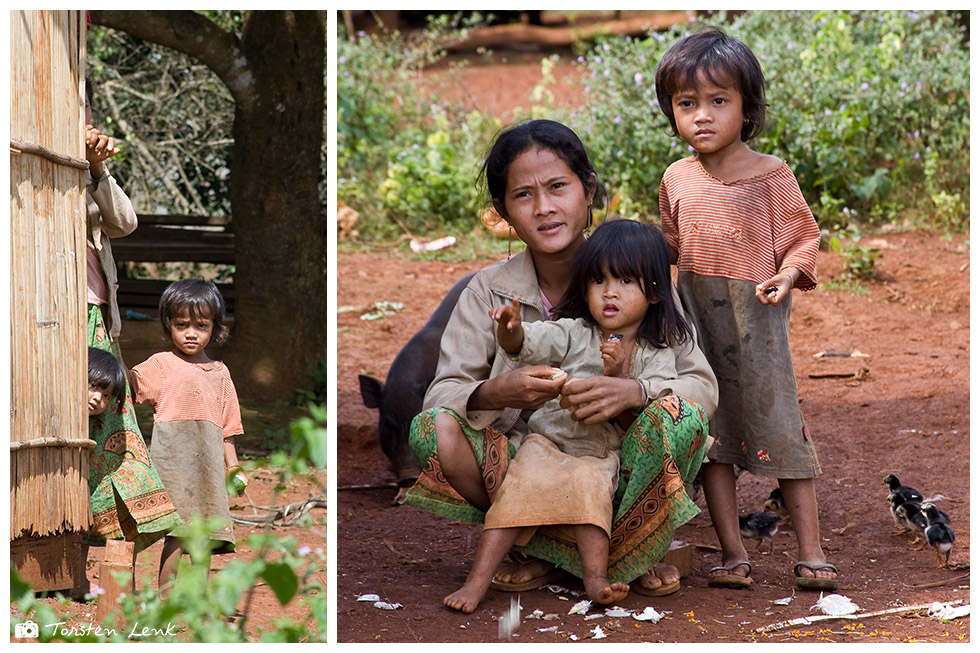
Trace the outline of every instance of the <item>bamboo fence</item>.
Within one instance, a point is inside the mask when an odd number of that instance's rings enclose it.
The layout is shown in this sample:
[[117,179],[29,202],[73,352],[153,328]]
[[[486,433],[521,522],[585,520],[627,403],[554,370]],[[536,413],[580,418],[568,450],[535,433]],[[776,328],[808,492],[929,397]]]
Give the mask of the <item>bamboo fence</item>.
[[88,488],[88,460],[92,443],[87,437],[87,373],[84,174],[88,166],[84,157],[84,14],[77,11],[10,11],[11,76],[10,81],[10,191],[11,431],[11,539],[87,530],[92,521]]

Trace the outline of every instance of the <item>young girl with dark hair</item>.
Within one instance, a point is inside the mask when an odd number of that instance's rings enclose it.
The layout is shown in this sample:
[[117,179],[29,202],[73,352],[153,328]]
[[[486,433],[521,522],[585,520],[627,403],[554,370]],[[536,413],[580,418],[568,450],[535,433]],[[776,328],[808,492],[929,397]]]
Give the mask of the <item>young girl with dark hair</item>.
[[[658,401],[670,395],[669,381],[677,379],[673,346],[692,345],[690,331],[672,297],[667,244],[657,228],[623,219],[602,224],[574,256],[572,282],[555,311],[562,319],[522,324],[519,300],[492,308],[499,347],[516,363],[558,367],[556,378],[563,381],[602,375],[634,380],[644,397]],[[539,526],[552,526],[571,533],[581,559],[582,579],[589,598],[603,605],[622,600],[629,593],[629,585],[608,580],[609,539],[612,531],[612,503],[618,483],[619,461],[623,437],[636,415],[630,410],[621,424],[606,422],[588,425],[575,421],[557,397],[541,406],[528,419],[528,431],[488,512],[473,568],[463,588],[445,598],[445,605],[469,613],[476,608],[491,583],[494,570],[512,546],[526,544]],[[665,402],[680,404],[679,398],[671,395]]]
[[[226,491],[226,479],[237,477],[242,484],[248,483],[239,465],[233,438],[243,432],[237,393],[226,365],[208,357],[204,348],[211,342],[222,342],[227,336],[224,301],[214,283],[197,278],[173,282],[163,291],[158,311],[164,332],[175,347],[171,350],[155,354],[132,369],[137,403],[150,403],[154,409],[154,422],[150,452],[173,501],[184,520],[213,519],[217,525],[210,533],[214,553],[234,552],[235,544]],[[183,547],[181,540],[186,531],[178,529],[165,539],[160,564],[160,587],[164,588],[176,570]]]
[[705,497],[722,550],[722,564],[709,572],[710,586],[748,587],[751,568],[739,531],[734,466],[778,480],[797,536],[799,560],[794,569],[797,587],[833,591],[838,585],[836,568],[826,560],[820,541],[814,478],[821,473],[812,438],[801,413],[788,340],[792,288],[807,291],[816,286],[815,262],[821,234],[791,170],[783,160],[751,150],[745,143],[763,129],[766,108],[763,71],[757,59],[747,46],[714,27],[675,43],[658,65],[656,80],[659,103],[676,132],[696,153],[671,165],[663,176],[660,194],[661,223],[678,269],[678,290],[697,329],[700,344],[719,381],[719,405],[710,426],[716,444],[702,470]]

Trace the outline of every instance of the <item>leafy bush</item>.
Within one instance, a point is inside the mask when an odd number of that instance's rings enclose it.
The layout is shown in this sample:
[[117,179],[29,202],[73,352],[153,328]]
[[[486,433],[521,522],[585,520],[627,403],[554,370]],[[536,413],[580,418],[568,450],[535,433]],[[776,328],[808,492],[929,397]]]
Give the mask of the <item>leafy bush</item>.
[[[821,224],[837,222],[842,208],[849,207],[870,223],[888,221],[901,209],[931,208],[933,197],[967,190],[969,175],[969,49],[963,44],[964,30],[948,12],[861,11],[753,11],[728,21],[724,13],[708,19],[750,46],[762,64],[767,80],[767,98],[771,106],[766,130],[749,146],[788,160]],[[581,59],[589,74],[587,102],[572,121],[585,132],[597,156],[597,167],[612,187],[623,192],[622,213],[650,218],[656,210],[660,175],[670,162],[689,154],[689,148],[669,133],[669,125],[658,108],[653,82],[657,62],[673,43],[703,26],[698,22],[640,39],[607,39]]]
[[358,34],[348,36],[341,26],[338,41],[337,137],[338,141],[338,198],[360,212],[359,232],[370,236],[401,235],[403,228],[420,235],[437,227],[471,227],[479,215],[479,192],[476,182],[483,152],[500,124],[495,118],[441,103],[435,88],[424,89],[418,82],[422,68],[440,59],[444,46],[464,37],[469,28],[480,21],[479,16],[462,17],[445,15],[434,18],[420,36],[410,38],[398,32],[385,35]]
[[[708,23],[721,25],[728,33],[746,42],[760,59],[767,78],[767,97],[771,106],[766,129],[750,146],[788,161],[821,226],[831,228],[843,220],[872,225],[897,220],[900,213],[917,212],[934,217],[927,223],[943,229],[962,229],[969,223],[969,47],[960,12],[892,11],[752,11],[730,17],[723,13],[640,38],[603,37],[578,58],[585,77],[585,102],[575,111],[553,110],[549,95],[550,59],[544,59],[542,82],[528,92],[536,106],[516,117],[548,117],[566,122],[582,137],[609,192],[620,195],[619,213],[626,217],[656,220],[660,177],[670,163],[691,153],[687,144],[673,136],[657,102],[654,84],[656,64],[672,44]],[[418,232],[467,224],[481,204],[473,183],[482,156],[499,127],[489,116],[465,115],[419,85],[420,69],[438,58],[440,46],[459,35],[444,23],[432,25],[421,40],[410,42],[396,33],[385,39],[363,35],[339,40],[338,196],[362,212],[358,227],[368,238],[399,232],[397,221]]]

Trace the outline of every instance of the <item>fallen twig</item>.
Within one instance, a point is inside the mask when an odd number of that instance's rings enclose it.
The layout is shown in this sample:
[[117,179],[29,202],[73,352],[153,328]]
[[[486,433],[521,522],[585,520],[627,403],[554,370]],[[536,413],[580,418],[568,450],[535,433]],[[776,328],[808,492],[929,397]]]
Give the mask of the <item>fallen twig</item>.
[[[314,508],[327,508],[327,502],[325,498],[319,497],[311,497],[305,500],[289,504],[282,508],[276,508],[274,514],[254,520],[237,517],[232,517],[232,520],[238,523],[253,525],[289,526],[299,520],[305,513]],[[273,509],[253,505],[254,508],[270,511]]]
[[[794,626],[809,625],[814,622],[835,619],[848,619],[853,620],[900,613],[917,611],[931,608],[933,603],[910,606],[906,606],[856,614],[836,615],[824,615],[808,616],[786,621],[780,622],[755,629],[755,632],[769,632]],[[948,605],[958,605],[963,603],[962,599],[957,601],[949,602]]]
[[961,575],[941,581],[934,582],[916,585],[905,585],[912,589],[921,589],[937,587],[958,582],[964,580],[968,580],[970,577],[970,573]]
[[398,488],[397,483],[390,482],[388,483],[366,484],[360,484],[341,486],[337,488],[338,491],[345,490],[366,490],[385,489]]

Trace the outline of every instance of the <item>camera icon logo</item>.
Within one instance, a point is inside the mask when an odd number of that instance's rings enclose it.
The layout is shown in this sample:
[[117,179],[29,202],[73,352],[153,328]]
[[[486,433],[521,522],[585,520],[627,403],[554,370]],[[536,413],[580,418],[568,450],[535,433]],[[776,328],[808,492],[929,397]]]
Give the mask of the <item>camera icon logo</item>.
[[30,620],[22,623],[16,623],[14,629],[16,638],[24,639],[29,638],[37,638],[39,633],[39,628],[38,624]]

